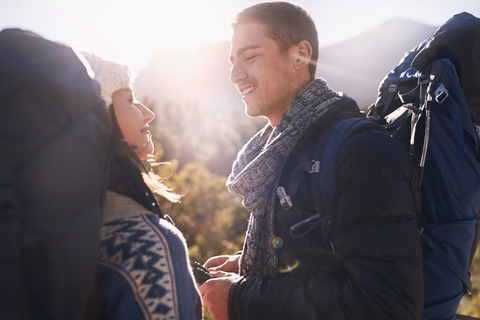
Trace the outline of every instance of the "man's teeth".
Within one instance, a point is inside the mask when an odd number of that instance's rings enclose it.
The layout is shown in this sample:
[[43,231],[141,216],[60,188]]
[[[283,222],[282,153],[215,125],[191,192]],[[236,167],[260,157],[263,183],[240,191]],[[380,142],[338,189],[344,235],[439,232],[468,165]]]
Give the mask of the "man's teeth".
[[246,89],[247,90],[242,91],[242,95],[246,95],[250,92],[255,90],[255,87],[250,87]]

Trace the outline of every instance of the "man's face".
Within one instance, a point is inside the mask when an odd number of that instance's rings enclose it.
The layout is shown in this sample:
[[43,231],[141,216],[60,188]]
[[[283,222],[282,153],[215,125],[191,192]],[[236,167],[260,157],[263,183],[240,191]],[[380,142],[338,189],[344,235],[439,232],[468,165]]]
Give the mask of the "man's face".
[[278,43],[267,36],[265,26],[257,22],[237,25],[234,31],[231,44],[230,59],[232,65],[231,72],[231,82],[236,85],[242,96],[246,107],[246,114],[251,117],[264,116],[268,118],[271,124],[275,126],[295,96],[298,90],[292,81],[295,76],[294,69],[294,63],[295,57],[292,53],[292,48],[285,54],[280,53]]

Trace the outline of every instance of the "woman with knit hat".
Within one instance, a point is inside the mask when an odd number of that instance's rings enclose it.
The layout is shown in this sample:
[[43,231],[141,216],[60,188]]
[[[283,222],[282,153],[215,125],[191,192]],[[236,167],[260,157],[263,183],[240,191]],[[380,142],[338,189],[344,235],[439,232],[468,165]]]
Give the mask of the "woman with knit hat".
[[100,86],[101,94],[111,114],[114,139],[115,155],[111,162],[108,188],[105,195],[102,220],[99,265],[99,305],[101,318],[116,319],[202,319],[201,300],[191,272],[185,240],[179,230],[162,214],[159,206],[147,184],[162,196],[173,202],[178,202],[179,196],[173,193],[160,182],[150,175],[140,161],[152,154],[154,149],[148,124],[156,117],[153,112],[136,100],[132,87],[135,77],[127,66],[111,61],[106,60],[95,54],[83,52],[82,54],[90,65]]

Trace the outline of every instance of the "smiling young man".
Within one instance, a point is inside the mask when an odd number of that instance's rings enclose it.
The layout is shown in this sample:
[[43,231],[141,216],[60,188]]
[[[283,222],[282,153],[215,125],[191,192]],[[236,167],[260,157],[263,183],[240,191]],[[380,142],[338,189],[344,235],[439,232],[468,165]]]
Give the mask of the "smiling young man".
[[297,45],[290,48],[285,52],[280,52],[277,41],[267,36],[268,31],[266,26],[261,23],[252,21],[252,22],[238,25],[233,36],[230,60],[232,65],[231,74],[231,82],[235,84],[242,95],[246,108],[247,115],[251,117],[263,116],[268,118],[272,127],[276,125],[294,97],[311,80],[308,71],[308,62],[307,58],[312,52],[312,46],[306,41],[302,41]]
[[[353,134],[340,146],[334,168],[339,197],[336,205],[334,228],[324,234],[316,229],[308,230],[301,236],[290,231],[290,227],[316,213],[314,202],[321,195],[313,192],[308,171],[296,175],[302,154],[312,154],[316,144],[339,119],[361,116],[357,106],[353,100],[330,89],[325,80],[315,77],[318,48],[317,32],[310,16],[300,6],[285,2],[266,2],[251,6],[238,13],[232,25],[234,31],[231,43],[231,82],[237,86],[250,117],[265,116],[270,122],[248,142],[239,153],[227,183],[231,191],[243,196],[244,204],[251,213],[242,255],[212,257],[205,264],[214,277],[200,287],[204,303],[215,320],[228,319],[418,319],[422,311],[423,291],[420,242],[418,233],[416,193],[417,180],[414,166],[401,146],[380,130],[362,130]],[[292,206],[284,210],[276,193],[280,186],[291,196]],[[295,174],[299,181],[295,193],[290,183]],[[331,241],[327,244],[323,242],[326,237]]]

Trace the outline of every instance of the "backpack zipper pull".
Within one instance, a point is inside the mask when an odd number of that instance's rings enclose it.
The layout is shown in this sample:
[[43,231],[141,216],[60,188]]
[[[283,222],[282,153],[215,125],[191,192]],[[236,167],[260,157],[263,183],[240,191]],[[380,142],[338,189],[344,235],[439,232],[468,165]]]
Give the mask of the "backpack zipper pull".
[[279,186],[276,191],[280,199],[280,203],[282,206],[284,210],[286,210],[290,209],[293,205],[293,204],[290,197],[286,194],[285,189],[281,186]]

